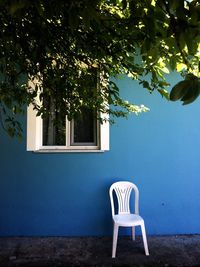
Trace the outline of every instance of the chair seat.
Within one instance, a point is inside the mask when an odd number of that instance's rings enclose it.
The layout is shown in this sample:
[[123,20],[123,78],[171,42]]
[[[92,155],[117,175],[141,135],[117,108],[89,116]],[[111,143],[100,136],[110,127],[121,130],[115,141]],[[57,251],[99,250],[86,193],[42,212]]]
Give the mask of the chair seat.
[[113,219],[115,223],[121,226],[129,226],[127,227],[132,226],[141,225],[144,221],[142,217],[136,214],[116,214],[118,215],[114,215]]

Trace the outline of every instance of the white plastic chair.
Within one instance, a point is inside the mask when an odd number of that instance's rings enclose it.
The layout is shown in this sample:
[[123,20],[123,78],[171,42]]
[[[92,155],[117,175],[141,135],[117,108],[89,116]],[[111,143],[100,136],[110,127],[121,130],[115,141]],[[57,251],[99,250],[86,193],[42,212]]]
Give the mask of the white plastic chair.
[[[132,227],[132,239],[135,240],[135,226],[140,226],[141,228],[144,246],[144,248],[146,256],[150,255],[149,254],[148,246],[147,241],[144,221],[142,217],[139,215],[139,193],[138,189],[136,185],[130,182],[124,181],[120,181],[111,185],[109,192],[111,204],[113,223],[114,223],[113,232],[112,258],[115,258],[116,254],[117,241],[118,237],[118,232],[119,226],[124,227]],[[134,213],[130,213],[130,196],[133,189],[135,192],[135,209]],[[117,197],[118,205],[118,212],[116,215],[115,210],[115,208],[113,196],[113,191],[115,191]]]

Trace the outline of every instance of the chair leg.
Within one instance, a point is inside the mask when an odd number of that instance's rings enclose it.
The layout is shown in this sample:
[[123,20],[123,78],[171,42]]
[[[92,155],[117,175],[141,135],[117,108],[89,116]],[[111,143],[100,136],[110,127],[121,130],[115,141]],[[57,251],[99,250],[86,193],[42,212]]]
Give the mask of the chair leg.
[[135,227],[133,225],[132,230],[132,240],[135,240]]
[[112,258],[115,258],[116,254],[117,241],[118,235],[118,230],[119,226],[114,223],[113,235],[113,239],[112,254]]
[[141,227],[143,240],[144,247],[146,256],[149,256],[149,252],[148,247],[146,235],[145,227],[144,223],[140,225],[142,226]]

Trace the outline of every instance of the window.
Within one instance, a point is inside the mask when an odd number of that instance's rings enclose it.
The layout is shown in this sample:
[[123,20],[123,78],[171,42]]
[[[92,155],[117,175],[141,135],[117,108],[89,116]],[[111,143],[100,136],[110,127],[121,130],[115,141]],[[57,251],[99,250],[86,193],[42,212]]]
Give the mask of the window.
[[[93,152],[109,150],[109,122],[105,122],[102,124],[97,120],[95,112],[91,110],[86,108],[82,109],[81,116],[77,119],[71,120],[73,121],[68,121],[64,115],[61,120],[61,123],[57,124],[53,123],[57,116],[54,102],[49,99],[43,100],[43,105],[50,111],[50,115],[43,119],[39,116],[36,116],[36,111],[34,110],[32,105],[29,106],[27,112],[27,151],[44,152]],[[102,114],[102,116],[108,116],[103,114]]]
[[34,110],[32,105],[29,105],[27,113],[27,151],[50,152],[60,152],[91,151],[102,151],[109,150],[109,123],[105,122],[102,124],[96,120],[94,114],[89,110],[84,110],[81,117],[76,120],[69,121],[65,118],[63,119],[63,123],[55,126],[50,118],[41,119],[43,118],[36,116],[36,111]]

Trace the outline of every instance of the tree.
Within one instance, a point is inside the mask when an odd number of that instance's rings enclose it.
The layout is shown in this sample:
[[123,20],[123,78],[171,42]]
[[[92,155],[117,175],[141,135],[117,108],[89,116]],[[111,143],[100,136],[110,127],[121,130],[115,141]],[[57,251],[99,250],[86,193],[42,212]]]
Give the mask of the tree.
[[[83,107],[95,109],[97,113],[104,112],[111,114],[111,118],[118,116],[127,116],[131,111],[136,113],[147,110],[142,106],[137,106],[121,99],[118,86],[110,77],[116,77],[120,74],[124,74],[136,80],[150,92],[156,90],[163,96],[169,99],[169,94],[165,87],[169,85],[165,78],[165,74],[175,70],[181,73],[187,79],[174,87],[170,96],[171,100],[181,99],[186,104],[197,98],[200,92],[199,72],[200,44],[200,4],[198,0],[189,1],[179,0],[92,0],[37,0],[33,1],[27,0],[0,0],[0,75],[1,79],[0,88],[0,120],[3,127],[11,136],[21,135],[21,127],[17,119],[17,115],[22,114],[26,105],[32,102],[39,115],[46,116],[49,110],[35,100],[38,94],[41,101],[50,97],[56,102],[56,107],[60,114],[66,114],[69,120],[79,115]],[[86,82],[94,78],[97,77],[100,89],[91,88]]]

